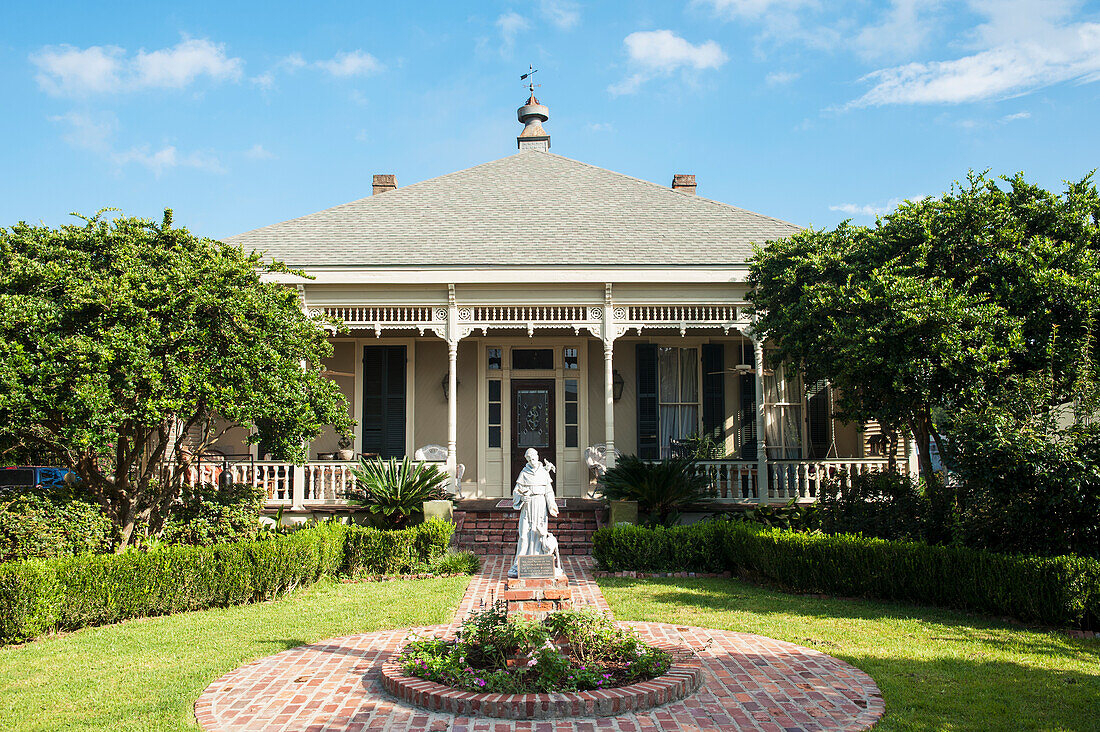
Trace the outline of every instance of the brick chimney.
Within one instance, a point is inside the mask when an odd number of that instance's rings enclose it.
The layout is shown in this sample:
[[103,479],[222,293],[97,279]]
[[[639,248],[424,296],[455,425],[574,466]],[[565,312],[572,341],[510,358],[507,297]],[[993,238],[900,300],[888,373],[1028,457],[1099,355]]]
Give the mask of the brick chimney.
[[396,174],[375,174],[373,177],[373,188],[372,195],[394,190],[397,188]]
[[696,195],[696,176],[693,174],[674,174],[671,186],[672,190],[691,195]]

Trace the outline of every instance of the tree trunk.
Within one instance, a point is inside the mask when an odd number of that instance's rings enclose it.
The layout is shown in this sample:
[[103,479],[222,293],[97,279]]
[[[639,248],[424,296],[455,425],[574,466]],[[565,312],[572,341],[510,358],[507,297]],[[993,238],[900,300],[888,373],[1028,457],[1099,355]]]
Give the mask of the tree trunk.
[[920,477],[926,484],[935,477],[931,458],[930,445],[931,418],[926,414],[915,415],[911,421],[910,426],[917,446],[918,470]]

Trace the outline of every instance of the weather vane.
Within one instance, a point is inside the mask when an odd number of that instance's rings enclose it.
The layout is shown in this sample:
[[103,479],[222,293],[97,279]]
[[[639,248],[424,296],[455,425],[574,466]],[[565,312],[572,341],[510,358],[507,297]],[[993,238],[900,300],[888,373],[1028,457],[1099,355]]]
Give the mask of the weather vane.
[[534,89],[542,85],[533,83],[534,75],[538,70],[533,68],[533,65],[529,65],[529,72],[522,75],[521,74],[520,81],[529,80],[528,87],[532,95],[534,94]]

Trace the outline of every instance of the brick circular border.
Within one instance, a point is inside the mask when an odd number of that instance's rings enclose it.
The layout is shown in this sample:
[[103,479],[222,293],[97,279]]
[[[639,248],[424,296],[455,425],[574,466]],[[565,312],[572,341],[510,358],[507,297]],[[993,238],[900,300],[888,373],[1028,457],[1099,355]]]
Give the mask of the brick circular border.
[[648,622],[624,622],[650,644],[691,648],[702,667],[702,683],[697,691],[686,698],[644,710],[627,711],[595,723],[590,715],[528,721],[455,714],[416,706],[388,694],[383,687],[382,667],[408,640],[410,634],[445,636],[454,629],[445,625],[380,631],[331,639],[290,649],[239,667],[210,684],[195,703],[195,716],[203,730],[279,730],[283,732],[327,729],[359,732],[374,729],[468,732],[492,728],[493,732],[592,732],[594,725],[611,730],[687,729],[821,732],[867,730],[883,716],[884,706],[880,691],[868,675],[844,662],[816,650],[752,634]]
[[664,675],[650,680],[604,690],[529,694],[472,693],[420,678],[406,675],[393,657],[382,665],[381,674],[383,688],[392,695],[417,706],[458,716],[484,716],[516,720],[592,716],[605,717],[643,710],[683,699],[696,691],[703,681],[702,665],[686,647],[664,643],[651,644],[673,655],[674,663]]

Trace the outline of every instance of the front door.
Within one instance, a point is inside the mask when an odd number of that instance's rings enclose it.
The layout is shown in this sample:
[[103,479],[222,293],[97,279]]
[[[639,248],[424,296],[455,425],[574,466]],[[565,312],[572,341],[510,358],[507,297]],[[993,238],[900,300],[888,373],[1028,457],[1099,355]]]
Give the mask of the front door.
[[555,440],[555,381],[542,379],[512,379],[511,384],[512,391],[511,470],[512,482],[508,492],[526,463],[524,455],[527,449],[533,448],[538,451],[540,459],[547,459],[556,464],[557,460]]

